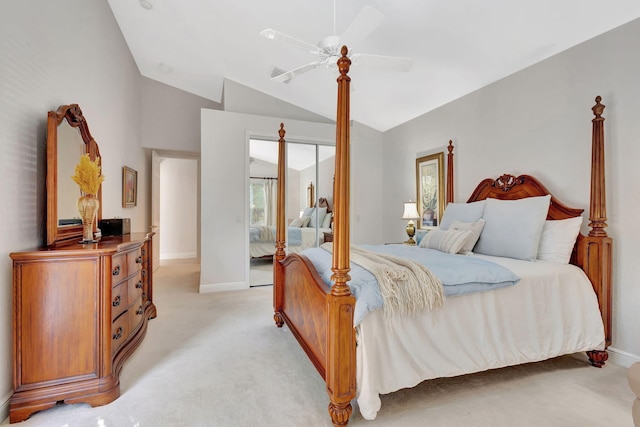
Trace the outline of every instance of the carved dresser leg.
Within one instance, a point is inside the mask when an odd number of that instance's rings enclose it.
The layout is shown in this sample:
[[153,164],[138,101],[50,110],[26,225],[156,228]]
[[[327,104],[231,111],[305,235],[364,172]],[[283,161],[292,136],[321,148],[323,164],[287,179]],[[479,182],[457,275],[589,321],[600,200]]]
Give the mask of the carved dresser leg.
[[328,409],[330,415],[333,423],[335,427],[342,426],[346,426],[348,422],[352,412],[352,407],[350,402],[344,403],[333,403],[333,402],[329,404]]
[[608,358],[608,352],[605,350],[602,351],[596,350],[592,351],[587,351],[586,353],[592,366],[599,368],[603,367]]
[[284,322],[284,319],[280,312],[276,312],[274,315],[274,320],[276,324],[279,328],[283,326]]

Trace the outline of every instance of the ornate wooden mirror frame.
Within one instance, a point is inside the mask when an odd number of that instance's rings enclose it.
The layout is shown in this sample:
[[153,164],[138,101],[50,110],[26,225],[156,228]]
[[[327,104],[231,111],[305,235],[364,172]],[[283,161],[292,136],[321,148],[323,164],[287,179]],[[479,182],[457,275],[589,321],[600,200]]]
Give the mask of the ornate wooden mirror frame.
[[[59,147],[66,143],[73,143],[59,138],[59,127],[65,121],[73,128],[78,130],[84,144],[84,153],[89,153],[91,159],[101,158],[98,145],[91,135],[86,121],[78,104],[61,105],[57,111],[48,111],[46,155],[47,159],[46,191],[47,195],[46,244],[49,245],[74,239],[82,239],[82,224],[61,225],[58,215],[58,195],[71,191],[77,191],[77,199],[80,195],[79,188],[71,179],[72,170],[68,177],[60,175],[58,167],[60,163],[67,163],[78,164],[81,155],[74,159],[58,159]],[[96,196],[100,203],[95,224],[102,218],[102,186]]]

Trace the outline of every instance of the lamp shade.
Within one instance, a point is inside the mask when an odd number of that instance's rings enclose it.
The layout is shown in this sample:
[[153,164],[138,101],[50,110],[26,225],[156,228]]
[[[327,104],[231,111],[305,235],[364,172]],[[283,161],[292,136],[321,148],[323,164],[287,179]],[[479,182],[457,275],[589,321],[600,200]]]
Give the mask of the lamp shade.
[[417,203],[415,202],[404,202],[404,211],[402,217],[402,219],[406,220],[410,220],[417,219],[420,217],[417,210]]

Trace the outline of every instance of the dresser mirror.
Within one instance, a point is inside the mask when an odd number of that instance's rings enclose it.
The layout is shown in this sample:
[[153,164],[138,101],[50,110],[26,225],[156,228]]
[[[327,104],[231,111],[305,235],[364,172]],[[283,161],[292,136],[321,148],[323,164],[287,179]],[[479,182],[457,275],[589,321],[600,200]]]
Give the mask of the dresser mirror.
[[[79,106],[74,104],[60,106],[57,111],[49,111],[47,127],[47,174],[46,178],[47,196],[46,244],[50,245],[69,240],[82,238],[82,225],[76,203],[81,194],[78,186],[71,178],[82,154],[89,153],[92,160],[100,157],[99,147],[91,135],[86,121]],[[96,195],[100,203],[97,214],[97,220],[101,220],[102,204],[102,187]]]

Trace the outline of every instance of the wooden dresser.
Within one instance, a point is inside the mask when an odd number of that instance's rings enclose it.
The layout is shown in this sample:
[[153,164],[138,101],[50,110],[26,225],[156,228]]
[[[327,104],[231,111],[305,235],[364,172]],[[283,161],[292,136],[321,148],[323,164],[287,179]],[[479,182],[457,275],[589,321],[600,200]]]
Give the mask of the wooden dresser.
[[52,407],[58,402],[77,403],[83,402],[95,406],[106,404],[116,399],[120,395],[119,376],[124,362],[140,344],[146,332],[148,321],[157,315],[153,299],[152,233],[134,233],[130,235],[103,237],[98,243],[81,245],[75,242],[55,245],[30,251],[12,253],[13,267],[13,375],[14,393],[10,402],[10,423],[27,419],[32,413]]

